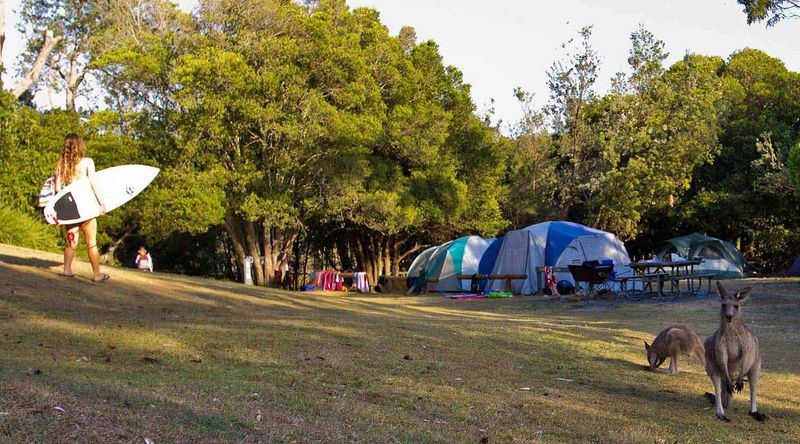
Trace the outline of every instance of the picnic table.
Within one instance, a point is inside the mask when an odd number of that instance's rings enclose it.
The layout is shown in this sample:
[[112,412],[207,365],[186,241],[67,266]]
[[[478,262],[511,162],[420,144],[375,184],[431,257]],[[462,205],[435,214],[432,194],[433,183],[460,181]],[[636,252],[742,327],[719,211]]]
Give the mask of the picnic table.
[[657,292],[660,297],[664,298],[664,284],[669,281],[672,294],[680,291],[680,282],[685,279],[690,294],[695,294],[696,290],[694,284],[696,278],[699,282],[698,289],[702,286],[702,280],[707,278],[710,292],[710,282],[714,275],[713,273],[695,273],[694,267],[702,263],[702,260],[691,259],[693,260],[673,261],[645,261],[631,262],[629,265],[634,272],[633,280],[641,280],[643,284],[643,289],[649,287],[651,291],[653,282],[658,284]]

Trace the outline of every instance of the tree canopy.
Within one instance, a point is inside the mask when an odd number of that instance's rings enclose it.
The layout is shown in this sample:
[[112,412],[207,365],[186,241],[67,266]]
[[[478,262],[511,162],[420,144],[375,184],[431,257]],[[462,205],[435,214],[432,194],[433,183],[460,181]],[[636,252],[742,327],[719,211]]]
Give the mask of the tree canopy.
[[737,0],[738,3],[744,7],[744,11],[746,15],[748,25],[766,20],[768,28],[783,20],[800,17],[800,1],[794,0]]
[[[460,69],[444,64],[436,41],[419,41],[412,26],[392,36],[373,8],[349,8],[343,0],[312,1],[204,0],[191,15],[165,0],[120,0],[111,2],[26,0],[25,26],[54,33],[67,41],[54,47],[41,80],[67,96],[65,110],[38,112],[6,93],[0,97],[0,160],[9,168],[0,178],[0,198],[15,209],[32,214],[37,189],[51,171],[66,131],[82,133],[99,168],[127,162],[157,165],[163,172],[141,197],[101,219],[102,245],[107,254],[120,260],[142,242],[171,254],[159,263],[177,271],[234,277],[246,256],[265,258],[253,277],[264,286],[289,259],[295,269],[330,267],[367,271],[374,283],[380,274],[398,274],[422,248],[469,234],[492,237],[511,229],[550,219],[569,219],[617,233],[635,250],[649,250],[655,241],[698,230],[734,241],[759,271],[775,271],[800,250],[800,77],[763,51],[744,48],[726,58],[691,53],[667,67],[667,44],[642,26],[631,33],[628,68],[615,76],[610,91],[596,90],[602,59],[592,44],[592,27],[583,27],[547,72],[549,93],[545,107],[537,108],[530,92],[515,90],[524,114],[505,134],[478,113]],[[74,101],[88,76],[97,85],[99,109],[76,111]],[[41,31],[30,40],[20,68],[30,65],[43,43]]]

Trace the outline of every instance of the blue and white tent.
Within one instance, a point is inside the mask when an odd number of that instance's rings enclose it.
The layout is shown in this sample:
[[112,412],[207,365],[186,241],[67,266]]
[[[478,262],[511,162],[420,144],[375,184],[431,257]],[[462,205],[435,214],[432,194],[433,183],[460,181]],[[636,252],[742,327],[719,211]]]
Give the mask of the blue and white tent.
[[[536,224],[520,230],[511,231],[506,234],[498,251],[491,274],[526,274],[528,279],[512,281],[512,291],[517,294],[531,294],[541,290],[537,281],[537,268],[545,266],[566,267],[571,264],[579,264],[587,260],[602,260],[607,259],[613,261],[615,271],[618,276],[633,275],[629,265],[630,259],[623,243],[613,234],[571,222],[553,221]],[[503,280],[490,280],[486,289],[503,290]],[[571,273],[555,273],[558,280],[567,280],[574,283]]]

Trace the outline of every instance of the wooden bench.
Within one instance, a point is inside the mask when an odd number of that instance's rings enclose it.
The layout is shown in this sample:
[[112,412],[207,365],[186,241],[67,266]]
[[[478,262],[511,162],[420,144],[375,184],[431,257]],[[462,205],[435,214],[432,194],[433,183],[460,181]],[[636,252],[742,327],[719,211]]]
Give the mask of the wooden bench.
[[512,280],[522,280],[527,279],[527,274],[484,274],[462,275],[464,274],[457,276],[459,280],[470,279],[474,283],[481,280],[485,279],[496,280],[504,280],[504,292],[512,292]]
[[[668,275],[672,292],[680,291],[680,280],[687,280],[688,289],[690,294],[695,294],[702,286],[703,279],[707,279],[708,283],[708,292],[711,293],[711,281],[716,275],[716,273],[684,273],[682,274]],[[694,283],[695,279],[699,281],[696,289]]]
[[622,276],[618,276],[610,281],[620,283],[622,292],[627,292],[628,287],[627,285],[629,281],[635,282],[640,280],[642,283],[642,291],[645,292],[649,289],[650,292],[654,292],[652,286],[653,283],[658,283],[659,290],[663,289],[663,284],[667,275],[666,273],[661,272],[659,273],[649,273],[641,275]]

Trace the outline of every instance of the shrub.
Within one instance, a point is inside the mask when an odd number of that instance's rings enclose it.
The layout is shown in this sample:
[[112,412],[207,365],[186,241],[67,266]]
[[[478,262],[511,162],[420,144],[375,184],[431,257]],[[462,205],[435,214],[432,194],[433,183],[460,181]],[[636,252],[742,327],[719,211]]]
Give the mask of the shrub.
[[53,226],[48,225],[35,217],[1,203],[0,204],[0,243],[4,243],[34,249],[50,251],[59,251],[59,238],[57,229]]

